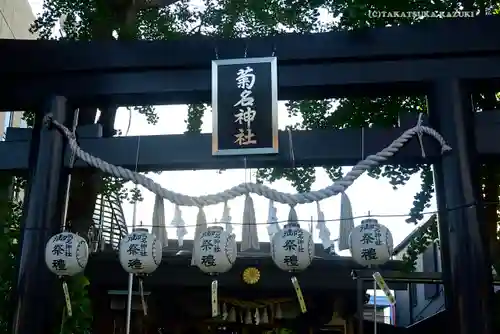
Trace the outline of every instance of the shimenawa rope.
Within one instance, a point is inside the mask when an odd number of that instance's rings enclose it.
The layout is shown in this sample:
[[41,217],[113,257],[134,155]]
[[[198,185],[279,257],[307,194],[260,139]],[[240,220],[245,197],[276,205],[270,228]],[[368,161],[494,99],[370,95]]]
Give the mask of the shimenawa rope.
[[336,181],[331,185],[319,190],[303,193],[292,194],[280,192],[262,184],[250,183],[243,183],[219,193],[202,196],[190,196],[174,192],[164,188],[150,178],[119,166],[115,166],[82,150],[79,146],[74,133],[60,123],[47,116],[47,123],[54,126],[67,137],[69,146],[78,158],[90,165],[112,175],[140,185],[175,204],[183,206],[195,206],[200,207],[222,203],[240,196],[253,193],[274,201],[292,206],[320,201],[336,195],[346,190],[360,176],[366,171],[389,159],[414,136],[424,133],[438,141],[441,147],[441,153],[451,150],[442,136],[435,130],[426,126],[422,126],[420,121],[413,127],[407,130],[387,147],[374,155],[370,155],[356,165],[340,180]]

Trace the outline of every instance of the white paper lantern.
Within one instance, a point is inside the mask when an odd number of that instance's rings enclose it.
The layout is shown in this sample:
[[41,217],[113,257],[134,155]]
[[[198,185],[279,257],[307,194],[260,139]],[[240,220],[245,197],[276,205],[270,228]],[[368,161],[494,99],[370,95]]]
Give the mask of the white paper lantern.
[[162,258],[162,245],[153,234],[149,233],[147,229],[143,228],[137,228],[130,234],[125,237],[120,243],[119,256],[120,262],[125,271],[135,274],[149,274],[155,271],[161,262]]
[[386,263],[392,255],[393,251],[393,241],[391,232],[383,225],[379,224],[377,220],[372,218],[362,220],[361,224],[353,229],[349,237],[349,246],[353,259],[358,263],[364,266],[380,265]]
[[314,257],[314,244],[311,233],[303,229],[301,229],[299,224],[295,222],[290,222],[281,230],[274,235],[271,242],[271,251],[272,259],[279,268],[283,270],[292,272],[301,271],[307,268],[311,263]]
[[199,269],[206,273],[213,274],[224,273],[231,269],[237,257],[237,247],[234,235],[224,231],[222,227],[217,226],[213,227],[210,227],[201,233],[199,238],[195,242],[195,263]]
[[55,274],[61,276],[73,276],[84,271],[88,261],[89,251],[88,245],[85,239],[71,232],[62,232],[50,238],[46,246],[45,253],[45,260],[48,268]]

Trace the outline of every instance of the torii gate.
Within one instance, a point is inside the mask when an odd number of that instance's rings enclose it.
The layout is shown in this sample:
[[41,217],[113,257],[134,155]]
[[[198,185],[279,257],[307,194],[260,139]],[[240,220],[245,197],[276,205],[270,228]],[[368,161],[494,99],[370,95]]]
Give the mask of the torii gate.
[[[48,333],[48,320],[55,312],[52,284],[55,280],[44,266],[43,253],[46,241],[60,227],[56,218],[61,200],[59,188],[65,177],[64,140],[60,134],[43,126],[42,117],[50,112],[55,120],[65,124],[68,108],[96,105],[103,102],[119,105],[140,105],[209,102],[211,93],[210,64],[217,54],[219,58],[240,58],[246,49],[249,57],[267,57],[275,53],[278,59],[279,99],[309,99],[354,96],[371,96],[428,94],[430,124],[444,136],[454,151],[441,158],[433,144],[428,145],[427,158],[423,159],[417,144],[409,145],[390,162],[396,164],[433,163],[438,204],[442,255],[446,289],[446,306],[457,321],[450,323],[458,334],[490,334],[491,308],[486,294],[491,290],[490,264],[482,237],[481,209],[473,204],[461,210],[449,210],[480,201],[477,171],[480,161],[500,157],[500,149],[494,140],[500,131],[498,113],[473,113],[470,94],[485,88],[497,88],[500,77],[500,42],[497,37],[500,26],[500,17],[486,17],[473,19],[426,22],[411,26],[306,35],[287,34],[274,37],[225,40],[194,37],[178,41],[138,42],[73,42],[1,40],[0,73],[5,84],[0,92],[0,111],[36,109],[38,113],[35,129],[20,136],[8,135],[6,142],[0,143],[0,171],[30,171],[30,181],[27,192],[19,273],[17,307],[13,334]],[[234,158],[211,156],[211,135],[188,135],[143,137],[138,171],[227,168],[238,168],[242,164]],[[295,166],[310,166],[330,164],[353,164],[361,155],[361,129],[300,131],[293,132]],[[80,144],[84,150],[113,164],[130,168],[135,165],[135,157],[128,152],[137,144],[137,138],[101,138],[96,125],[93,133],[81,136]],[[365,129],[365,154],[372,154],[387,144],[401,132],[399,128],[383,129]],[[247,167],[289,166],[287,140],[281,140],[280,154],[248,156]],[[86,168],[79,161],[76,168]],[[157,154],[160,146],[165,154]],[[280,133],[280,140],[287,134]]]

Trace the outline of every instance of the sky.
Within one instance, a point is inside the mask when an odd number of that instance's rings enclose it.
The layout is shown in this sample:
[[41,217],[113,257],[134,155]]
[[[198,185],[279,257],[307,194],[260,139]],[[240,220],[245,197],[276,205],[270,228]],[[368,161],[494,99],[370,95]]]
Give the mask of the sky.
[[[417,192],[420,188],[420,175],[414,175],[405,186],[395,191],[385,178],[377,180],[363,174],[346,192],[352,203],[354,217],[366,216],[369,212],[373,215],[404,215],[408,213]],[[241,169],[224,171],[220,174],[215,170],[200,171],[164,172],[160,175],[152,174],[148,175],[167,189],[190,195],[204,195],[219,192],[246,181],[256,181],[252,175],[254,171]],[[120,108],[117,114],[115,127],[125,133],[130,122],[129,136],[139,136],[173,134],[183,133],[186,129],[185,121],[188,107],[180,105],[172,106],[156,106],[159,117],[158,125],[148,125],[144,116],[134,113],[130,113],[124,108]],[[392,217],[390,218],[378,218],[379,222],[389,228],[392,233],[395,244],[399,244],[416,226],[405,223],[405,217]],[[258,226],[259,240],[269,242],[266,226],[269,202],[265,198],[253,195]],[[147,190],[141,189],[145,200],[137,204],[137,214],[136,221],[150,226],[155,196]],[[320,202],[326,219],[338,219],[340,215],[340,195]],[[296,210],[300,220],[317,219],[316,204],[299,205]],[[233,223],[241,222],[244,197],[229,202]],[[224,205],[220,205],[205,207],[208,222],[220,221]],[[183,218],[187,225],[194,225],[196,221],[197,208],[184,207],[182,210]],[[327,186],[332,183],[322,170],[318,168],[317,179],[313,186],[314,191]],[[284,105],[280,101],[279,116],[279,126],[283,129],[287,124],[295,123],[297,119],[289,120]],[[287,181],[279,181],[270,185],[275,189],[286,192],[296,193]],[[123,207],[127,223],[131,226],[133,219],[133,205],[124,202]],[[166,224],[169,226],[173,216],[174,205],[165,200]],[[211,133],[211,113],[206,113],[203,119],[202,133]],[[276,204],[279,221],[285,220],[288,215],[288,209],[286,205]],[[332,239],[338,236],[339,222],[327,222],[327,227],[331,230]],[[43,0],[30,0],[34,13],[40,13]],[[235,225],[234,229],[237,239],[241,239],[241,225]],[[175,228],[168,227],[169,238],[175,239]],[[194,234],[194,227],[190,227],[186,238],[192,238]],[[434,199],[428,211],[434,211],[436,207]],[[316,230],[314,234],[315,241],[320,242]],[[362,219],[355,219],[355,225],[359,224]],[[132,148],[130,153],[135,155],[136,148]],[[343,251],[340,255],[349,255],[348,251]],[[426,214],[424,221],[430,216]]]

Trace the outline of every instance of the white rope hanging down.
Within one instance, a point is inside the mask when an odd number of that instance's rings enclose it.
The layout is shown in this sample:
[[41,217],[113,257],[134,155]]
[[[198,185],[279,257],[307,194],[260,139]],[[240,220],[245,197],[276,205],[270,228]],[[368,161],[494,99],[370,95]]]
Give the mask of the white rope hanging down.
[[152,221],[152,232],[160,242],[163,248],[168,247],[168,235],[166,227],[165,219],[165,215],[164,202],[161,196],[155,195],[155,201],[153,210]]
[[260,244],[258,240],[258,235],[256,222],[256,218],[253,200],[251,196],[247,195],[245,199],[243,216],[242,220],[243,224],[242,229],[242,240],[240,246],[240,251],[243,252],[250,249],[260,250]]
[[341,207],[340,218],[338,244],[339,251],[341,251],[349,249],[349,237],[351,232],[354,228],[354,222],[351,203],[346,193],[344,191],[341,195]]
[[178,243],[178,247],[182,247],[183,245],[184,237],[187,233],[186,225],[182,217],[182,213],[180,209],[179,205],[176,205],[174,211],[174,217],[171,223],[171,225],[175,226],[176,228],[176,232]]
[[69,146],[78,158],[90,165],[116,177],[141,185],[155,194],[160,196],[175,204],[183,206],[195,206],[200,207],[222,203],[240,196],[254,193],[279,203],[291,205],[304,204],[323,200],[336,195],[346,190],[358,178],[366,171],[386,161],[402,148],[413,136],[424,133],[434,138],[440,144],[442,153],[451,150],[442,136],[434,129],[418,124],[414,127],[407,130],[398,138],[387,147],[374,155],[370,155],[356,165],[341,179],[329,186],[319,190],[303,193],[292,194],[280,192],[262,184],[250,183],[243,183],[232,188],[216,194],[194,197],[174,192],[166,189],[148,177],[124,168],[110,164],[84,151],[79,147],[74,134],[62,124],[48,117],[48,124],[52,124],[67,137]]

